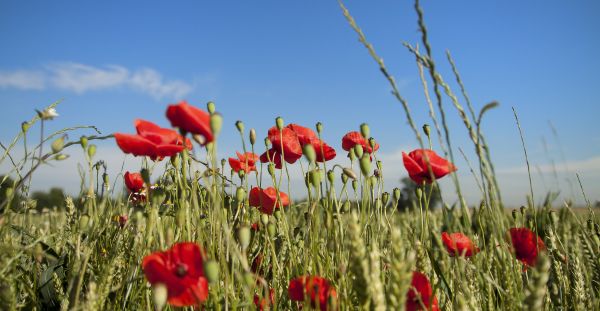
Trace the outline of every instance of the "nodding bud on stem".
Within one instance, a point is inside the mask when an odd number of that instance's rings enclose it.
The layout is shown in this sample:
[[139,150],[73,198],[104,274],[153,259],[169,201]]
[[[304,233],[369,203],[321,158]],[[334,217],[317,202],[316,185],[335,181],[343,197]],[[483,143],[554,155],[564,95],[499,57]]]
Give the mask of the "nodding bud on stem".
[[363,147],[359,144],[356,144],[353,148],[355,154],[358,158],[362,158],[362,157],[364,153]]
[[360,130],[363,137],[366,138],[370,137],[370,129],[367,123],[362,123],[360,126]]
[[346,167],[344,168],[343,169],[343,175],[344,175],[354,180],[358,178],[358,177],[355,173],[351,168]]
[[207,104],[207,109],[209,113],[210,114],[212,115],[215,111],[216,107],[214,103],[215,102],[209,101]]
[[165,284],[161,283],[156,283],[152,288],[152,296],[156,311],[161,311],[165,306],[167,301],[168,295],[168,290]]
[[430,126],[428,124],[424,124],[423,127],[423,131],[425,134],[425,135],[429,137],[430,135]]
[[212,113],[210,119],[210,124],[211,130],[213,134],[215,137],[219,135],[222,125],[222,116],[218,113]]
[[243,133],[244,131],[244,124],[241,120],[237,120],[239,121],[236,121],[235,126],[236,124],[236,127],[240,133]]
[[311,144],[307,144],[303,146],[303,152],[305,156],[310,163],[314,163],[316,159],[316,153],[314,148]]
[[369,154],[367,154],[365,153],[360,159],[360,167],[361,171],[364,176],[368,176],[371,170],[371,160]]
[[318,133],[322,133],[323,126],[321,122],[317,122],[316,125],[316,129]]
[[204,271],[207,279],[210,284],[214,284],[214,283],[219,281],[219,263],[212,259],[209,260],[204,263]]
[[51,150],[54,152],[52,153],[57,153],[61,151],[63,149],[64,145],[64,136],[62,136],[53,141],[53,142],[51,145]]
[[332,185],[334,184],[335,176],[334,172],[333,170],[329,170],[327,173],[327,177],[330,184]]
[[96,145],[92,145],[94,144],[90,145],[89,146],[87,150],[87,153],[90,159],[91,159],[95,156],[96,152]]
[[277,129],[282,130],[282,129],[284,126],[284,121],[282,117],[277,117],[276,120],[276,125]]
[[242,250],[246,250],[248,247],[250,243],[251,237],[251,231],[249,226],[243,225],[238,230],[238,239]]
[[31,125],[30,123],[25,121],[26,122],[22,122],[21,126],[22,130],[23,133],[27,132]]
[[419,187],[418,187],[415,189],[415,193],[418,200],[420,200],[422,196],[423,193],[421,188]]
[[346,184],[348,180],[348,176],[344,173],[342,173],[341,176],[342,183],[345,185]]
[[256,132],[254,128],[251,128],[249,134],[249,138],[251,145],[254,145],[256,141]]
[[273,163],[269,163],[268,166],[268,172],[271,176],[275,176],[275,167]]

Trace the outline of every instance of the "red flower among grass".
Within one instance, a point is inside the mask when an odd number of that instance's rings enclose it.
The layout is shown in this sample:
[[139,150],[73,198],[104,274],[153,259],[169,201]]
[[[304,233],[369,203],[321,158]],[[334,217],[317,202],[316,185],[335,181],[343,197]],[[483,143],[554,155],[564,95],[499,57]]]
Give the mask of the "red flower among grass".
[[409,177],[418,184],[422,184],[424,182],[432,184],[433,180],[429,171],[427,162],[428,161],[435,179],[439,179],[452,172],[456,171],[456,167],[450,162],[436,154],[434,151],[427,149],[416,149],[407,154],[403,152],[403,162],[405,167],[409,174]]
[[291,300],[303,302],[307,299],[309,300],[313,308],[319,307],[321,311],[336,309],[328,306],[335,306],[335,301],[337,298],[337,294],[335,288],[331,286],[328,280],[319,276],[300,276],[290,281],[288,288],[288,295]]
[[202,303],[208,298],[208,282],[204,275],[203,266],[203,257],[201,249],[197,244],[189,242],[175,243],[169,250],[162,252],[155,252],[143,258],[142,265],[146,278],[151,285],[162,283],[167,287],[168,297],[167,302],[175,307],[194,306]]
[[264,297],[261,298],[258,294],[254,295],[253,301],[258,310],[262,311],[266,310],[270,310],[270,307],[275,304],[275,291],[272,287],[269,290],[269,295],[268,299]]
[[526,267],[533,266],[535,265],[538,255],[540,251],[544,251],[546,248],[544,243],[539,236],[530,230],[526,228],[511,228],[510,233],[512,245],[515,253],[516,258],[522,262]]
[[186,101],[182,101],[177,104],[169,105],[166,112],[167,117],[171,123],[171,125],[189,133],[200,135],[204,138],[203,144],[209,143],[214,139],[210,125],[210,115],[206,112],[200,109],[190,105]]
[[279,193],[280,201],[277,200],[277,191],[274,187],[269,187],[265,189],[261,189],[258,187],[253,187],[250,192],[249,197],[249,205],[254,207],[258,207],[261,212],[267,214],[271,215],[275,208],[279,208],[283,206],[288,206],[290,203],[288,195],[285,193],[280,191]]
[[256,171],[255,163],[259,160],[259,156],[251,152],[247,152],[243,154],[236,152],[237,158],[229,158],[229,163],[233,171],[237,173],[242,169],[246,174],[252,171]]
[[280,132],[275,126],[268,130],[268,138],[274,146],[260,156],[260,160],[264,163],[269,162],[269,158],[274,163],[276,168],[281,169],[282,167],[281,156],[283,151],[283,157],[286,162],[291,164],[296,162],[302,155],[302,150],[301,145],[295,132],[286,126]]
[[185,148],[191,149],[192,146],[189,140],[184,140],[181,136],[171,129],[162,128],[151,122],[138,119],[134,122],[136,127],[137,135],[120,133],[114,133],[117,144],[124,153],[132,154],[135,156],[149,156],[153,161],[160,160],[168,156],[173,156],[180,152]]
[[128,190],[133,193],[137,193],[141,191],[144,187],[144,181],[141,174],[139,173],[131,173],[127,171],[124,175],[124,182]]
[[439,311],[439,308],[437,298],[433,294],[433,290],[431,285],[426,275],[422,273],[418,272],[413,272],[411,287],[407,294],[406,307],[406,311],[428,310],[433,311]]
[[363,137],[361,133],[356,131],[352,131],[343,136],[342,141],[342,148],[346,151],[350,151],[356,145],[361,145],[364,151],[368,153],[373,153],[371,152],[376,151],[379,149],[379,145],[375,144],[374,151],[371,147],[369,143],[365,137]]
[[442,232],[442,240],[450,256],[461,256],[470,257],[474,255],[479,252],[479,248],[475,246],[470,238],[462,233],[459,232],[453,233]]
[[295,124],[290,124],[286,127],[295,132],[302,147],[306,145],[312,145],[316,153],[316,162],[323,162],[328,161],[335,158],[336,154],[335,150],[330,146],[318,138],[318,135],[314,131],[309,128]]

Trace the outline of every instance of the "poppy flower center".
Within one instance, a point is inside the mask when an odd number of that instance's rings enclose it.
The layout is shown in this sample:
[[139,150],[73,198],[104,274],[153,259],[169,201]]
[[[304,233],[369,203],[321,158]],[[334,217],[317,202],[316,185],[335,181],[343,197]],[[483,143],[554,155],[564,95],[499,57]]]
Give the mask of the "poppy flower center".
[[183,277],[187,274],[188,270],[188,269],[187,265],[180,263],[176,266],[175,273],[178,277]]

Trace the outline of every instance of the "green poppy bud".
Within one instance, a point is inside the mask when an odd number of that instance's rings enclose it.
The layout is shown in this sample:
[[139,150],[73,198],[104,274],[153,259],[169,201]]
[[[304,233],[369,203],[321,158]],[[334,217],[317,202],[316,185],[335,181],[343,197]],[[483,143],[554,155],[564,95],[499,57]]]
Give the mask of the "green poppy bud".
[[322,133],[323,127],[322,123],[321,122],[317,122],[316,125],[316,129],[318,133]]
[[395,202],[396,200],[396,202],[400,200],[401,196],[401,190],[398,188],[394,188],[393,191],[393,197]]
[[344,173],[342,173],[341,176],[342,183],[345,185],[346,184],[348,180],[348,176]]
[[369,154],[364,153],[361,159],[360,160],[360,167],[361,171],[364,176],[368,176],[371,170],[371,162]]
[[376,166],[379,171],[382,171],[382,162],[383,161],[379,160],[377,161],[376,162]]
[[333,170],[329,170],[327,173],[327,177],[330,184],[331,185],[335,184],[334,183],[335,177],[334,171]]
[[305,144],[302,149],[303,149],[303,153],[307,159],[310,163],[314,163],[316,159],[316,153],[314,147],[310,144]]
[[367,123],[362,123],[360,126],[360,131],[363,137],[366,138],[370,136],[370,131],[369,127]]
[[309,175],[310,183],[314,186],[312,187],[318,188],[320,184],[322,176],[321,171],[320,169],[315,169],[310,171],[309,170]]
[[268,172],[271,176],[275,176],[275,165],[273,163],[269,163],[268,166]]
[[352,183],[352,187],[355,192],[357,191],[358,187],[358,180],[353,180]]
[[256,130],[253,128],[252,128],[249,133],[249,138],[251,145],[254,145],[256,141]]
[[375,187],[377,183],[377,177],[373,176],[370,176],[368,180],[370,187]]
[[415,190],[415,193],[418,200],[420,200],[422,196],[422,189],[419,187],[418,186]]
[[207,104],[207,109],[210,115],[214,114],[214,113],[216,109],[216,104],[215,106],[214,102],[210,101]]
[[218,136],[222,127],[222,116],[218,113],[213,113],[215,114],[211,114],[210,120],[210,124],[211,130],[213,134],[215,137]]
[[267,225],[269,221],[269,215],[265,214],[261,214],[261,221],[263,225]]
[[346,213],[350,211],[351,205],[349,201],[345,201],[342,206],[342,212]]
[[269,222],[267,225],[267,231],[270,237],[274,237],[276,235],[277,231],[277,227],[274,222]]
[[428,138],[430,135],[430,126],[428,124],[424,124],[423,127],[423,131]]
[[58,161],[62,161],[68,159],[69,157],[68,155],[64,154],[58,154],[53,158]]
[[149,184],[150,182],[150,173],[148,169],[144,168],[140,171],[142,178],[146,184]]
[[238,230],[238,239],[242,250],[246,250],[248,247],[250,243],[251,237],[251,231],[249,226],[241,226]]
[[388,202],[389,202],[390,194],[388,192],[384,192],[383,194],[382,192],[382,200],[383,206],[387,206]]
[[95,156],[96,152],[96,145],[92,144],[91,146],[90,144],[87,150],[88,157],[91,159]]
[[348,157],[352,163],[356,158],[356,154],[353,147],[349,150]]
[[51,150],[54,152],[52,153],[57,153],[61,151],[63,149],[64,145],[64,136],[62,136],[53,141],[53,142],[51,145]]
[[155,307],[155,310],[160,311],[165,307],[167,301],[168,295],[168,291],[166,285],[162,283],[156,283],[152,288],[152,296]]
[[22,122],[21,126],[23,134],[24,133],[26,133],[30,127],[31,125],[30,123],[25,121],[26,122]]
[[219,276],[219,266],[218,262],[212,259],[205,261],[204,266],[204,272],[207,279],[210,284],[214,284],[214,283],[218,282]]
[[236,200],[239,202],[243,202],[245,200],[246,196],[246,190],[242,187],[238,187],[236,191]]
[[103,183],[106,185],[110,184],[109,183],[109,175],[107,173],[103,173]]
[[86,231],[90,224],[90,217],[87,215],[82,215],[79,219],[79,230],[82,231]]
[[276,120],[276,125],[277,129],[282,130],[282,129],[284,126],[284,121],[282,117],[277,117]]
[[345,167],[347,168],[343,168],[343,175],[344,175],[354,180],[355,179],[359,178],[358,177],[352,169]]
[[373,151],[375,151],[375,148],[377,144],[375,139],[372,137],[368,139],[369,144]]
[[83,149],[86,149],[88,145],[88,138],[85,136],[81,136],[80,139],[80,143]]
[[358,158],[362,158],[364,151],[362,145],[358,144],[356,144],[353,148],[355,154]]
[[244,124],[241,120],[237,120],[239,121],[236,121],[235,126],[236,124],[236,127],[240,133],[243,133],[244,131]]

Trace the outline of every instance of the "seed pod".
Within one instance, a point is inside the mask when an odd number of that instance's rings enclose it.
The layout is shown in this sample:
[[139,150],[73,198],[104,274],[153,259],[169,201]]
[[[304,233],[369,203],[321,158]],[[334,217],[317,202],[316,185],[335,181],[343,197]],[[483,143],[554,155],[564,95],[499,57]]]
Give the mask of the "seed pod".
[[354,180],[358,178],[358,177],[352,169],[345,167],[347,168],[343,168],[343,175],[350,178]]
[[364,151],[362,145],[358,144],[353,147],[355,155],[359,158],[362,158]]
[[360,130],[363,137],[365,138],[370,137],[370,129],[367,123],[362,123],[360,126]]
[[284,121],[282,117],[277,117],[276,120],[276,125],[277,129],[282,130],[282,129],[284,126]]
[[219,263],[212,259],[205,261],[204,267],[204,271],[207,279],[210,284],[214,284],[214,283],[218,282],[219,276]]
[[236,127],[240,133],[243,133],[245,128],[244,129],[244,124],[241,120],[237,120],[239,121],[236,121],[235,126],[236,124]]
[[250,243],[251,237],[251,231],[249,226],[243,225],[245,226],[241,226],[238,230],[238,239],[242,250],[246,250],[248,247]]
[[220,162],[221,163],[221,167],[224,167],[225,166],[227,162],[226,159],[222,158]]
[[87,150],[88,156],[91,160],[95,155],[96,153],[96,145],[92,144],[91,146],[90,144]]
[[160,311],[165,307],[167,301],[168,295],[168,291],[166,285],[162,283],[156,283],[152,288],[152,296],[155,307],[155,310]]
[[210,120],[210,124],[211,130],[213,134],[215,137],[219,134],[222,127],[222,117],[219,113],[215,113],[211,115]]
[[243,170],[239,170],[238,173],[238,175],[241,181],[242,179],[242,182],[245,177],[245,171]]
[[209,113],[210,114],[212,115],[215,111],[216,107],[214,103],[215,102],[209,101],[207,104],[207,109]]
[[303,153],[304,155],[310,163],[315,163],[316,157],[316,153],[314,147],[310,144],[305,144],[302,149],[303,149]]
[[251,145],[254,145],[256,141],[256,132],[254,128],[251,128],[249,134],[249,138]]
[[364,176],[368,176],[370,172],[371,168],[371,162],[370,157],[369,155],[365,153],[360,160],[360,165],[361,171]]

